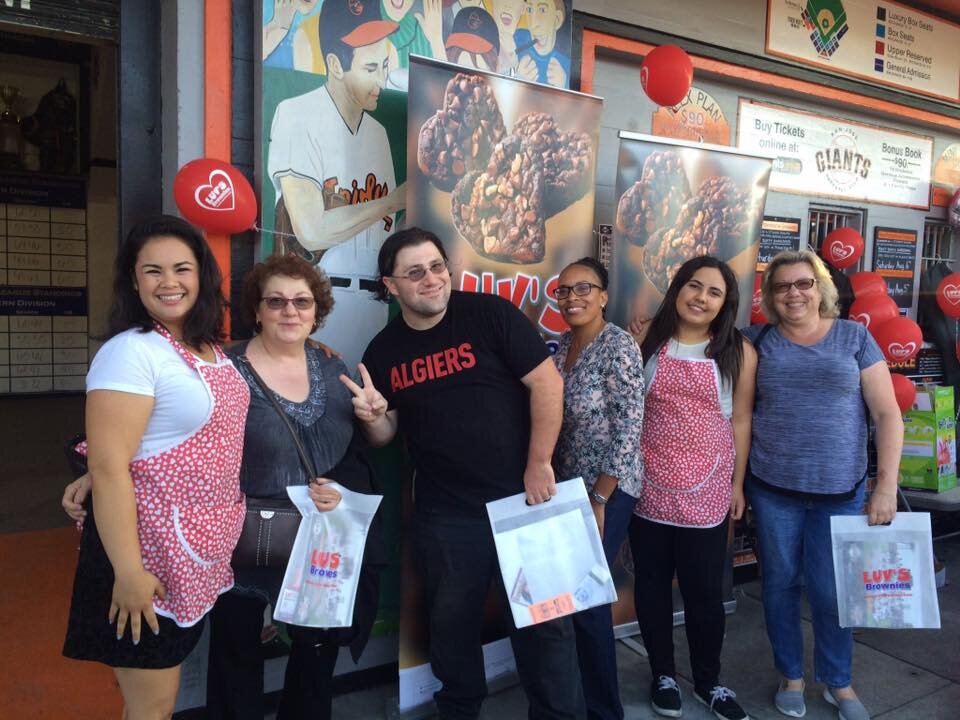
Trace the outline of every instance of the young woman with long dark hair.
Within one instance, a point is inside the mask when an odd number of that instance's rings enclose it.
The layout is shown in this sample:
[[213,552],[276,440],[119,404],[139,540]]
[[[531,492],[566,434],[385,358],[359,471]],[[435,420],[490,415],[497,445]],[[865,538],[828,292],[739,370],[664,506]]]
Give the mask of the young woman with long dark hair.
[[738,720],[748,717],[734,699],[735,694],[719,683],[720,658],[725,622],[721,592],[729,517],[740,518],[744,508],[743,485],[750,439],[757,354],[735,327],[739,298],[736,276],[725,263],[707,255],[689,260],[679,268],[640,345],[645,362],[646,393],[641,447],[644,465],[643,484],[629,531],[634,558],[644,558],[643,573],[636,576],[635,598],[638,620],[652,669],[651,707],[660,716],[681,716],[681,694],[676,682],[673,652],[673,613],[672,582],[675,572],[683,599],[695,694],[719,718]]
[[220,348],[225,302],[215,259],[198,231],[180,218],[163,216],[140,223],[130,233],[117,255],[109,338],[94,358],[87,376],[86,430],[89,473],[92,479],[92,509],[84,524],[64,651],[66,657],[98,661],[113,668],[124,700],[125,720],[165,718],[173,714],[181,664],[199,640],[204,618],[219,596],[234,584],[229,560],[243,525],[244,503],[238,482],[249,395],[247,384]]

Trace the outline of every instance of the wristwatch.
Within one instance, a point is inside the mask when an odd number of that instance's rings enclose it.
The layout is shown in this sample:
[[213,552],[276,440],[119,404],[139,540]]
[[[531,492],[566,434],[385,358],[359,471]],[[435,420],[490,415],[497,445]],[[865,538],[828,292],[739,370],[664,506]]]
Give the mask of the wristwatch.
[[609,499],[601,494],[597,492],[592,490],[589,494],[590,500],[600,505],[605,505]]

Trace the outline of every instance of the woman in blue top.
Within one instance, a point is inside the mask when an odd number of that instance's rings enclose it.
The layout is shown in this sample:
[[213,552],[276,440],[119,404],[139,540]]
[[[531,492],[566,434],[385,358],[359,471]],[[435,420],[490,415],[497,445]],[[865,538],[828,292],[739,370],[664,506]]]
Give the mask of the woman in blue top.
[[870,717],[851,687],[852,632],[839,626],[831,544],[830,517],[864,512],[864,488],[867,466],[867,408],[876,425],[878,477],[867,507],[870,525],[888,522],[896,515],[896,482],[904,429],[888,369],[878,345],[862,325],[837,318],[837,291],[823,262],[811,251],[786,251],[776,255],[764,273],[761,289],[764,311],[773,325],[752,327],[744,331],[759,353],[747,493],[757,523],[765,619],[776,666],[783,678],[774,698],[779,712],[792,717],[804,716],[803,645],[800,608],[802,588],[806,589],[811,610],[815,641],[814,664],[816,680],[825,685],[824,698],[836,707],[842,720],[862,720]]

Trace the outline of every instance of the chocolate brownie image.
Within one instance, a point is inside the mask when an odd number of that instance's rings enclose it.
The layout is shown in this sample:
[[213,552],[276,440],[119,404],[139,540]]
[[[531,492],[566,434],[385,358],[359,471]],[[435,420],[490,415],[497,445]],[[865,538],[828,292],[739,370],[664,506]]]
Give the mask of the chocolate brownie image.
[[583,196],[589,188],[593,163],[593,144],[588,133],[561,131],[552,115],[540,112],[531,112],[518,119],[513,127],[512,133],[525,139],[542,161],[546,186],[545,205],[546,217],[552,216]]
[[452,191],[451,202],[453,224],[479,255],[495,260],[523,264],[537,263],[543,260],[545,252],[545,231],[543,210],[544,178],[542,163],[530,145],[519,136],[509,135],[495,147],[484,172],[470,172],[463,177]]
[[468,171],[484,169],[494,146],[507,134],[500,109],[492,89],[484,76],[457,73],[448,83],[444,94],[443,107],[423,123],[418,136],[417,161],[420,170],[438,189],[449,191]]
[[673,151],[654,151],[645,159],[640,179],[624,192],[619,201],[615,221],[618,233],[634,244],[641,246],[646,245],[652,233],[659,228],[672,227],[684,204],[690,197],[689,183],[679,155]]
[[710,254],[728,260],[738,249],[737,245],[752,218],[752,212],[748,205],[748,195],[737,187],[730,177],[713,175],[702,182],[696,195],[685,202],[672,226],[651,237],[644,254],[644,269],[648,277],[661,292],[665,292],[673,276],[682,263],[691,258]]

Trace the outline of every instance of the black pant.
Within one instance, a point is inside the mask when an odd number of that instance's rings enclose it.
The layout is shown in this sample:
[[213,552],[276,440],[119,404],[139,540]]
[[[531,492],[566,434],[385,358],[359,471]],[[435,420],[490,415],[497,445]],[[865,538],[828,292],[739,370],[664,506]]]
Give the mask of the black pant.
[[[482,630],[485,600],[491,584],[500,574],[492,532],[486,519],[419,515],[415,522],[416,549],[425,585],[430,639],[429,655],[433,673],[444,686],[434,695],[441,720],[476,719],[487,691],[482,650]],[[511,632],[511,642],[520,680],[529,702],[528,717],[532,720],[561,720],[575,717],[580,688],[575,640],[570,617],[564,617]]]
[[728,523],[726,519],[717,526],[708,528],[687,528],[658,523],[634,515],[629,532],[635,567],[635,599],[638,621],[654,679],[662,675],[675,678],[673,635],[673,606],[672,583],[675,572],[683,600],[685,623],[695,688],[709,690],[719,683],[720,658],[725,628],[722,587],[728,530]]
[[[211,627],[207,684],[207,717],[211,720],[263,720],[265,712],[263,676],[264,661],[261,637],[266,600],[233,591],[221,595],[209,616]],[[325,630],[287,625],[292,643],[277,720],[329,720],[331,716],[332,679],[340,644],[323,642]]]

